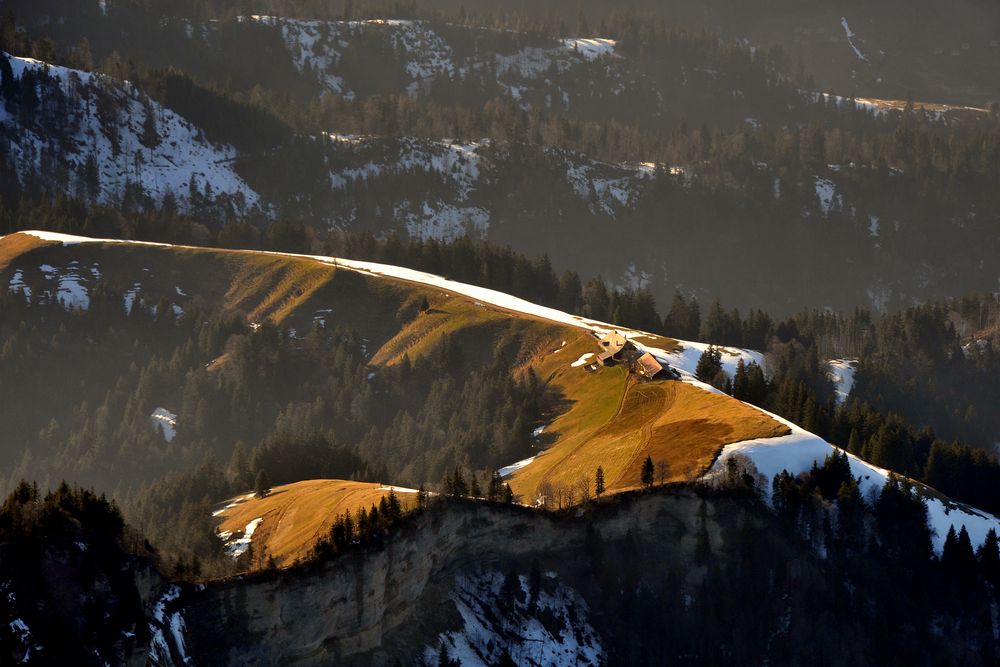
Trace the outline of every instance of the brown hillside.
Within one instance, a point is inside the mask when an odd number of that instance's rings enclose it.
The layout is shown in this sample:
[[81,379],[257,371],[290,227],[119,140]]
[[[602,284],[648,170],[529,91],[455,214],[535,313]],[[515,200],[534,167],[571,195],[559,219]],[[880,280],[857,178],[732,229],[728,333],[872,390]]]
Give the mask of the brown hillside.
[[[276,487],[264,498],[256,498],[249,494],[231,499],[221,504],[222,512],[215,517],[220,522],[216,532],[240,534],[251,521],[262,519],[252,535],[253,562],[258,566],[272,556],[279,567],[287,567],[307,557],[316,541],[327,535],[336,517],[346,512],[355,513],[361,508],[377,504],[390,490],[379,484],[327,479],[304,481]],[[399,491],[397,495],[405,510],[412,509],[415,504],[415,493]]]
[[509,483],[524,502],[533,502],[539,496],[572,490],[578,496],[581,482],[586,481],[592,493],[597,466],[603,466],[608,493],[640,486],[640,467],[646,456],[668,465],[667,481],[691,479],[705,471],[725,445],[747,439],[785,435],[789,429],[763,413],[725,395],[714,394],[676,380],[638,381],[620,366],[602,368],[595,372],[571,365],[583,354],[595,350],[592,336],[584,334],[562,349],[550,355],[540,366],[548,370],[551,384],[563,397],[563,408],[546,428],[541,441],[548,445],[531,464],[514,473]]

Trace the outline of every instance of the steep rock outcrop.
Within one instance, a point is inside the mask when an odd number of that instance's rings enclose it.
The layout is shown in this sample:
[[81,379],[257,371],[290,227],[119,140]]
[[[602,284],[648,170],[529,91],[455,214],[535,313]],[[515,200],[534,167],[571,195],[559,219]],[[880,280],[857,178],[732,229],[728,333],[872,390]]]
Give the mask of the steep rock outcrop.
[[606,541],[635,539],[653,548],[662,566],[680,568],[693,585],[705,574],[705,568],[693,565],[700,534],[717,554],[727,550],[720,521],[728,523],[743,513],[738,503],[724,497],[706,501],[691,489],[672,492],[621,499],[571,516],[549,514],[517,507],[445,502],[414,518],[379,547],[350,553],[330,561],[280,572],[216,583],[183,593],[168,613],[180,610],[186,623],[186,650],[196,662],[219,664],[388,664],[397,659],[408,664],[440,633],[462,625],[450,595],[457,576],[486,567],[502,571],[519,566],[524,573],[531,562],[573,584],[587,585],[587,543],[597,533]]

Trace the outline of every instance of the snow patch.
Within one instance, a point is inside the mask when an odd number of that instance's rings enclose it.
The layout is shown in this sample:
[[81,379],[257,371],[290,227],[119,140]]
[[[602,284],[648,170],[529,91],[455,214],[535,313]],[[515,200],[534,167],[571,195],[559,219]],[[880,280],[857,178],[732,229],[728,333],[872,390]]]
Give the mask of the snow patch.
[[854,375],[859,361],[855,359],[835,359],[827,362],[830,367],[829,376],[835,386],[835,392],[838,404],[843,404],[847,399],[853,387],[854,379]]
[[410,488],[388,485],[390,486],[379,486],[377,490],[387,492],[392,491],[396,493],[411,494],[419,493],[419,490]]
[[[221,508],[212,512],[212,517],[218,517],[228,510],[253,498],[255,493],[249,493],[238,497],[237,497]],[[220,533],[220,537],[224,534]]]
[[571,38],[562,40],[563,45],[570,50],[579,53],[586,61],[593,61],[601,57],[615,54],[616,41],[611,39],[603,38]]
[[166,606],[180,597],[181,591],[180,586],[172,585],[156,603],[152,611],[152,619],[148,624],[151,637],[148,654],[151,664],[158,665],[174,665],[171,649],[171,645],[168,641],[168,632],[174,648],[183,665],[192,664],[191,658],[186,654],[185,641],[184,637],[185,625],[180,611],[167,615]]
[[56,285],[55,293],[50,289],[46,289],[44,294],[68,310],[86,310],[89,306],[90,300],[87,288],[82,284],[89,280],[83,273],[78,261],[74,260],[65,267],[58,268],[47,264],[40,265],[39,269],[47,281],[54,281]]
[[173,441],[176,435],[177,415],[162,407],[157,407],[150,416],[150,419],[154,429],[161,433],[165,441],[169,443]]
[[231,558],[236,559],[243,555],[249,549],[252,539],[253,534],[262,522],[262,518],[256,518],[247,524],[242,532],[241,536],[234,539],[231,535],[224,546],[225,551]]
[[25,298],[26,302],[30,303],[32,292],[31,288],[24,282],[22,270],[16,269],[9,283],[8,287],[11,292],[22,294]]
[[819,177],[815,177],[815,187],[816,195],[819,201],[820,208],[824,214],[829,214],[835,202],[839,202],[841,198],[836,195],[836,186],[832,181]]
[[850,28],[848,23],[846,17],[841,17],[841,24],[845,32],[849,44],[859,60],[867,62],[868,59],[862,52],[855,43],[854,38],[855,40],[856,35]]
[[498,470],[498,474],[503,478],[509,477],[511,475],[515,472],[527,466],[533,462],[536,457],[534,456],[529,458],[518,461],[510,465],[503,467]]

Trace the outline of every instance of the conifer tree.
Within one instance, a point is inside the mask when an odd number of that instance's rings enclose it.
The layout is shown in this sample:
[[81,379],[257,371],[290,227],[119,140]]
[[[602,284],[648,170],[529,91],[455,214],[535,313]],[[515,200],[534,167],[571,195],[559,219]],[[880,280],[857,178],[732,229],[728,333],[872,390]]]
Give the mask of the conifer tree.
[[603,467],[599,466],[597,469],[595,477],[595,494],[599,496],[605,492],[605,477]]
[[746,367],[742,358],[739,358],[733,380],[733,387],[732,396],[737,399],[743,401],[747,401],[749,397],[749,378]]
[[977,555],[981,573],[986,580],[995,586],[1000,582],[1000,545],[998,545],[998,538],[995,530],[991,528],[988,532],[983,544],[979,548]]
[[503,490],[504,484],[499,472],[494,471],[491,477],[487,493],[487,500],[494,502],[501,500],[504,492]]
[[513,492],[509,484],[505,484],[504,486],[503,501],[508,504],[513,504],[515,501],[515,497]]
[[650,456],[647,456],[642,465],[641,472],[641,479],[642,485],[646,488],[651,488],[654,482],[655,468],[652,460]]
[[711,384],[717,382],[719,376],[722,372],[721,355],[721,351],[713,345],[709,345],[699,358],[696,368],[696,376],[699,380]]
[[460,469],[456,465],[452,477],[452,495],[455,497],[464,497],[469,495],[469,488],[463,474]]
[[265,498],[270,492],[270,485],[268,477],[264,469],[260,469],[257,474],[254,488],[256,498]]
[[850,479],[842,483],[837,493],[837,528],[838,536],[846,545],[856,546],[860,541],[864,518],[864,503],[861,497],[860,490],[856,480]]

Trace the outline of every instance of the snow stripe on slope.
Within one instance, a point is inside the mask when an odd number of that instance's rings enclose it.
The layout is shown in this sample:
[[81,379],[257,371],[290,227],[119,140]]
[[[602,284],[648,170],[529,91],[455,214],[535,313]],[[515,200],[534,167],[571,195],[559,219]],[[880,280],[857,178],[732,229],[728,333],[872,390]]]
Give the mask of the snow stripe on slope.
[[[782,417],[757,408],[791,430],[791,434],[774,438],[748,440],[727,445],[708,474],[712,475],[720,473],[726,460],[737,454],[747,457],[768,482],[763,491],[770,493],[770,480],[784,469],[794,475],[809,471],[814,463],[820,464],[833,452],[843,451]],[[929,524],[933,531],[932,542],[936,552],[941,553],[949,528],[954,527],[957,533],[964,524],[974,546],[981,545],[991,528],[1000,532],[1000,519],[970,507],[954,503],[950,508],[938,498],[925,497]],[[859,480],[859,489],[864,499],[880,492],[891,472],[870,464],[847,452],[852,476]]]

